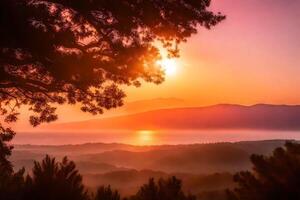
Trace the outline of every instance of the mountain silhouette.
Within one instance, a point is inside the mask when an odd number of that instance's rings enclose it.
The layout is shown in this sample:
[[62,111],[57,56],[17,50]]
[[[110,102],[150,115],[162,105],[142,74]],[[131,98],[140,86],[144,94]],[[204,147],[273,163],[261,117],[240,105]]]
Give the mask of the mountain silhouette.
[[134,114],[109,118],[84,121],[67,123],[55,124],[44,126],[44,128],[59,130],[99,130],[110,129],[119,130],[123,129],[130,130],[158,129],[162,130],[179,129],[251,129],[274,130],[300,130],[300,105],[275,105],[259,104],[251,106],[247,106],[227,104],[221,104],[212,106],[203,107],[176,108],[155,110]]

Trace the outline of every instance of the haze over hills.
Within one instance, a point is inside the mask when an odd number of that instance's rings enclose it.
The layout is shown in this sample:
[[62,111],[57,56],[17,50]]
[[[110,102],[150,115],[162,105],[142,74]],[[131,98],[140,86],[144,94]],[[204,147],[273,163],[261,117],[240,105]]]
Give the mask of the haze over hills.
[[178,129],[252,129],[275,130],[300,130],[300,105],[277,105],[259,104],[251,106],[248,106],[225,104],[211,106],[205,107],[173,108],[167,109],[162,109],[145,112],[123,116],[114,117],[103,119],[67,123],[47,125],[43,127],[47,129],[64,130],[102,130],[106,129],[117,130],[136,130],[155,129],[159,130]]
[[[241,170],[247,170],[251,168],[249,157],[252,153],[268,155],[274,148],[282,146],[286,142],[283,140],[270,140],[268,141],[260,141],[228,143],[204,144],[173,145],[149,146],[138,146],[123,144],[114,144],[94,143],[75,145],[16,145],[11,159],[15,168],[19,169],[23,166],[28,170],[32,168],[34,160],[42,160],[46,154],[53,156],[59,161],[63,156],[67,156],[72,160],[74,160],[81,174],[86,185],[91,188],[95,188],[101,185],[110,185],[120,191],[125,195],[130,195],[137,191],[138,187],[146,182],[151,177],[157,178],[173,176],[174,175],[183,180],[184,188],[187,192],[192,192],[201,196],[207,193],[218,191],[222,197],[224,189],[233,186],[232,178],[232,174]],[[219,197],[215,199],[223,199]]]
[[[149,169],[168,172],[195,173],[210,173],[222,171],[235,171],[248,168],[250,163],[248,158],[252,153],[261,154],[268,154],[275,148],[283,145],[285,140],[271,140],[269,141],[259,141],[247,142],[227,143],[205,144],[171,145],[145,146],[138,146],[123,144],[113,144],[95,143],[76,145],[50,145],[46,146],[40,145],[16,145],[13,154],[12,159],[16,167],[21,167],[21,162],[27,166],[34,160],[41,160],[47,154],[54,156],[59,159],[64,156],[68,156],[73,160],[80,163],[85,172],[89,167],[93,168],[97,165],[99,166],[98,173],[105,171],[109,171],[108,168],[112,171],[123,169],[136,169],[138,170]],[[85,163],[92,163],[92,165],[85,165]]]

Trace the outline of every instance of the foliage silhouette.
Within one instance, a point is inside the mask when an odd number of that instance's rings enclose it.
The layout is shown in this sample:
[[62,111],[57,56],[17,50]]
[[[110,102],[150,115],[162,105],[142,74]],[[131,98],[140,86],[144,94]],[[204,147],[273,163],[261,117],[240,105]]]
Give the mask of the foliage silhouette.
[[191,195],[186,195],[182,190],[182,184],[181,180],[180,180],[175,177],[171,177],[171,178],[164,180],[166,179],[160,179],[157,184],[152,177],[150,180],[149,178],[149,182],[141,187],[137,194],[131,197],[130,200],[159,200],[163,199],[168,200],[195,200],[196,198],[195,196]]
[[239,186],[233,190],[235,191],[228,191],[228,200],[279,200],[296,199],[300,199],[300,144],[288,142],[285,144],[285,148],[276,148],[271,156],[253,155],[251,156],[251,160],[253,164],[253,172],[246,171],[238,173],[234,176],[234,180]]
[[11,129],[6,129],[1,126],[0,127],[0,199],[11,200],[16,200],[21,198],[22,194],[22,190],[24,186],[24,180],[23,176],[24,172],[24,168],[16,172],[14,172],[13,167],[11,163],[8,159],[11,154],[13,147],[7,143],[11,141],[15,134]]
[[0,176],[2,177],[7,176],[13,173],[13,168],[11,163],[8,159],[9,155],[10,157],[11,155],[13,147],[7,143],[10,142],[13,138],[15,134],[11,129],[5,128],[1,126],[0,127],[0,168]]
[[214,26],[225,18],[222,14],[209,11],[210,0],[185,0],[181,1],[159,0],[118,0],[111,1],[95,0],[0,0],[0,113],[6,116],[6,121],[10,122],[18,120],[18,108],[26,104],[33,113],[30,118],[31,125],[36,126],[43,122],[50,122],[57,119],[54,104],[71,104],[80,103],[82,111],[94,114],[102,113],[104,109],[108,109],[123,105],[124,92],[120,89],[120,85],[132,85],[139,86],[142,80],[155,83],[161,83],[164,78],[163,72],[156,62],[160,57],[159,49],[153,44],[157,41],[161,41],[171,56],[178,56],[178,44],[197,32],[198,25],[208,28]]
[[27,175],[26,182],[25,195],[25,199],[44,200],[68,200],[66,199],[75,200],[88,200],[89,198],[86,190],[82,183],[82,178],[76,169],[74,162],[70,161],[65,157],[62,160],[62,162],[56,162],[55,158],[52,158],[47,155],[41,163],[37,162],[34,163],[34,167],[32,171],[32,177]]
[[116,190],[112,190],[110,186],[107,187],[103,186],[98,188],[95,198],[93,199],[96,200],[120,200],[121,198],[119,192]]

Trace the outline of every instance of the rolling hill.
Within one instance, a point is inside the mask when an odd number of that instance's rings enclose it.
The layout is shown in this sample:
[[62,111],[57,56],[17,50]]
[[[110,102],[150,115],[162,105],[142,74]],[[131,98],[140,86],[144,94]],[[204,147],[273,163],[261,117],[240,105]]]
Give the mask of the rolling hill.
[[[225,200],[224,195],[224,188],[233,187],[232,174],[241,170],[249,170],[251,167],[249,156],[254,153],[267,155],[277,147],[284,146],[285,140],[270,140],[268,141],[248,141],[232,143],[197,144],[177,145],[137,146],[124,144],[118,144],[92,143],[73,145],[16,145],[11,158],[14,167],[18,169],[22,167],[26,167],[27,172],[32,169],[34,160],[42,160],[46,154],[56,157],[57,160],[61,160],[63,156],[67,156],[76,163],[77,168],[83,176],[83,181],[89,188],[94,189],[99,186],[104,185],[110,185],[114,188],[118,189],[123,195],[132,195],[143,184],[151,177],[158,179],[162,177],[166,178],[174,175],[183,180],[183,187],[185,191],[197,194],[199,200],[215,199],[220,200]],[[211,195],[216,195],[213,199]]]
[[102,130],[106,129],[115,130],[129,130],[158,129],[162,130],[179,129],[252,129],[275,130],[300,130],[300,106],[298,105],[293,106],[289,105],[273,105],[261,104],[250,106],[223,104],[205,107],[179,108],[163,109],[116,117],[85,121],[47,125],[42,127],[50,130]]
[[12,156],[12,160],[16,169],[24,166],[28,169],[32,168],[33,160],[41,160],[47,154],[54,156],[59,160],[64,156],[66,156],[78,163],[79,171],[93,173],[101,173],[111,171],[131,169],[135,169],[139,170],[148,169],[167,172],[194,173],[198,174],[220,172],[233,172],[245,169],[249,169],[250,165],[249,156],[254,153],[257,154],[268,154],[275,148],[283,145],[286,142],[283,140],[272,140],[268,141],[261,141],[229,143],[203,144],[173,145],[149,146],[145,147],[122,144],[110,144],[96,143],[76,145],[43,146],[39,145],[16,145]]

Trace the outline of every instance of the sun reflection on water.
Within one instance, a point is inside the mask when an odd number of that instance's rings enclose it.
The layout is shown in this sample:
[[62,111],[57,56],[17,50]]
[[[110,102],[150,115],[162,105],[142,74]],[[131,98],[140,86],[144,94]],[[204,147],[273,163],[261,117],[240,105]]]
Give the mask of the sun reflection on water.
[[155,139],[154,137],[155,131],[151,130],[141,130],[137,131],[137,142],[136,140],[137,145],[153,145],[154,143],[154,139]]

